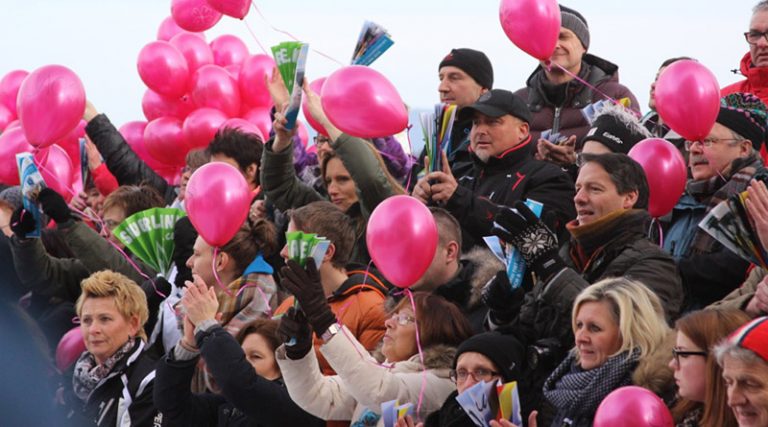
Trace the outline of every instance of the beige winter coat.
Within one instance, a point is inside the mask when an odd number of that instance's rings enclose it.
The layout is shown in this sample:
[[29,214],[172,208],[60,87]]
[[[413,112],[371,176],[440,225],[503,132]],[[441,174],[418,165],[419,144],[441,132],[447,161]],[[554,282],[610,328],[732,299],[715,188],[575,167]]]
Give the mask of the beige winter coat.
[[730,309],[745,310],[747,306],[756,293],[757,287],[764,279],[768,275],[768,271],[758,267],[752,270],[743,284],[734,290],[722,299],[707,307],[708,308]]
[[[418,354],[405,361],[395,363],[389,367],[381,366],[354,338],[346,328],[320,347],[322,354],[338,374],[334,376],[322,376],[315,352],[310,352],[301,360],[291,360],[286,357],[284,346],[278,348],[276,354],[283,378],[292,399],[307,412],[326,420],[350,420],[354,423],[368,410],[380,415],[382,403],[397,399],[401,404],[412,403],[417,406],[424,381],[426,381],[419,418],[423,419],[430,413],[438,410],[446,399],[455,389],[455,385],[449,378],[449,373],[455,353],[455,348],[444,346],[434,346],[424,350],[424,366],[428,367],[424,374]],[[379,419],[378,425],[383,425],[383,420]]]

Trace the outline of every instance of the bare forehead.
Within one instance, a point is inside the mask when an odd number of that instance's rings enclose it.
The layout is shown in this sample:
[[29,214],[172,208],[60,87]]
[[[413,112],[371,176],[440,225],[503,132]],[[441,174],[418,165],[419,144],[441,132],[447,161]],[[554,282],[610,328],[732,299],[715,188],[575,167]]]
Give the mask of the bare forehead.
[[768,31],[768,9],[762,9],[753,14],[750,21],[750,30],[754,30],[762,32]]
[[452,77],[469,77],[469,75],[465,72],[459,68],[454,66],[447,66],[440,67],[439,72],[439,78]]
[[479,352],[467,351],[460,355],[457,361],[457,368],[461,367],[467,369],[480,368],[484,368],[494,370],[495,366],[493,362],[486,356]]

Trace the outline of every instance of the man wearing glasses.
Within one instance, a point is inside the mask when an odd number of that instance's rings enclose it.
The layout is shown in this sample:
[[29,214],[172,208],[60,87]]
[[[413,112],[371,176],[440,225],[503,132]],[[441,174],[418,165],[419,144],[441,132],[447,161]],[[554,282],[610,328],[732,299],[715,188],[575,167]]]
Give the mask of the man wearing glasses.
[[689,154],[688,163],[691,177],[686,186],[685,192],[673,210],[669,229],[664,240],[664,249],[671,253],[677,261],[686,296],[684,311],[695,310],[721,299],[744,281],[749,263],[716,241],[698,225],[705,215],[721,202],[736,194],[746,190],[753,176],[764,167],[758,152],[766,140],[766,105],[753,94],[735,93],[723,97],[717,120],[709,135],[701,141],[685,141],[685,147]]
[[749,51],[743,58],[740,65],[740,71],[747,79],[724,87],[721,91],[722,95],[739,92],[756,94],[763,102],[768,102],[768,0],[762,0],[754,7],[750,23],[749,31],[745,32],[744,36],[749,46]]

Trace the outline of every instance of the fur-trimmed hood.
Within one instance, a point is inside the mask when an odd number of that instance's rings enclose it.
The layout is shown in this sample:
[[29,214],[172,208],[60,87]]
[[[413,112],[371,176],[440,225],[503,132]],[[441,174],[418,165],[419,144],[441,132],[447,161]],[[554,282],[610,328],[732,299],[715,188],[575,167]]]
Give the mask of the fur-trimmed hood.
[[[451,346],[438,344],[423,349],[424,362],[423,366],[428,370],[449,370],[453,368],[453,361],[456,354],[457,348]],[[418,372],[422,371],[422,363],[418,353],[405,361],[395,363],[393,372]]]
[[672,369],[668,366],[676,340],[676,333],[672,330],[667,336],[664,341],[654,352],[640,360],[637,367],[633,373],[632,378],[633,384],[646,388],[663,398],[669,397],[674,394],[675,383]]
[[[463,311],[468,312],[483,304],[481,298],[483,286],[500,271],[504,271],[504,265],[486,248],[476,247],[461,257],[461,266],[457,275],[446,283],[438,287],[434,292],[459,306]],[[391,292],[387,297],[384,307],[386,311],[391,311],[395,306],[400,298]],[[401,292],[398,288],[394,292]]]

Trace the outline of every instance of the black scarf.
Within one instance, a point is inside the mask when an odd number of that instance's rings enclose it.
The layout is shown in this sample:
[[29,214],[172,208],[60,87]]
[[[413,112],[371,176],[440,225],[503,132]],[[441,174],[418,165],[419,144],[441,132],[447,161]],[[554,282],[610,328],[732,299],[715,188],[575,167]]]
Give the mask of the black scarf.
[[543,388],[544,395],[557,409],[556,419],[570,418],[572,420],[583,418],[592,419],[598,406],[609,393],[617,388],[632,384],[631,377],[639,359],[639,351],[635,350],[630,353],[625,352],[610,358],[601,366],[587,371],[582,370],[573,352],[557,367],[545,382]]

